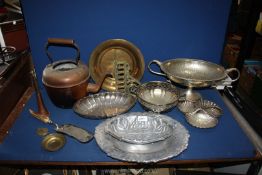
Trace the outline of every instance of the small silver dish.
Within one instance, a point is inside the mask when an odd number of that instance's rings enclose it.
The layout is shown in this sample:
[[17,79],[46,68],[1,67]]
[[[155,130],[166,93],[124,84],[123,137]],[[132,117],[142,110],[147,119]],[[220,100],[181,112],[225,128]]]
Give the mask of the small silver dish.
[[145,107],[145,108],[158,113],[163,112],[175,106],[178,102],[179,96],[179,92],[177,88],[173,85],[171,83],[158,81],[152,81],[143,84],[137,87],[136,94],[141,105]]
[[177,106],[180,111],[184,113],[192,112],[196,110],[197,108],[201,107],[202,103],[202,98],[200,94],[195,92],[189,91],[188,90],[185,94],[181,95],[181,98],[180,96],[178,104]]
[[215,103],[211,101],[207,100],[203,100],[201,106],[201,108],[205,110],[206,112],[215,117],[217,117],[221,116],[223,112],[221,108]]
[[112,119],[106,126],[105,128],[105,132],[118,139],[119,140],[135,144],[146,144],[156,142],[167,139],[167,138],[171,136],[173,129],[172,123],[164,118],[159,116],[159,115],[152,113],[147,113],[131,112],[133,113],[124,114]]
[[136,101],[136,97],[134,95],[120,92],[107,92],[103,93],[100,93],[85,97],[79,100],[74,104],[73,109],[75,112],[87,118],[98,119],[106,118],[121,114],[128,111],[131,107],[133,107]]
[[218,119],[217,117],[210,114],[208,112],[201,108],[199,108],[194,111],[195,112],[185,113],[185,117],[188,123],[195,127],[200,128],[210,128],[215,127],[218,123]]

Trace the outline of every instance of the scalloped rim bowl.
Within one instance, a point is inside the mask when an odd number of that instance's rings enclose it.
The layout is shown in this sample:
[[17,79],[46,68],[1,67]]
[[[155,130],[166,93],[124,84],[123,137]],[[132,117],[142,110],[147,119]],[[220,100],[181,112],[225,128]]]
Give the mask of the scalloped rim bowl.
[[178,102],[178,101],[180,94],[177,88],[173,85],[171,83],[159,81],[151,81],[138,86],[136,94],[137,94],[138,100],[142,106],[154,112],[163,112],[175,106]]
[[133,95],[125,93],[119,92],[106,92],[104,93],[100,93],[88,96],[85,97],[79,100],[74,104],[73,109],[78,114],[87,118],[95,119],[99,119],[111,117],[121,114],[128,111],[129,110],[133,107],[136,102],[136,97]]

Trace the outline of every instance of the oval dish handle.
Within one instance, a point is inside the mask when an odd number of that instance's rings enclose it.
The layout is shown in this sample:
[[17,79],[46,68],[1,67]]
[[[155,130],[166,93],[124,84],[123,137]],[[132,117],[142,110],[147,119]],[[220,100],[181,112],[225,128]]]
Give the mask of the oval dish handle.
[[226,69],[226,73],[229,78],[229,73],[235,71],[237,72],[237,77],[234,79],[227,81],[229,80],[224,80],[224,82],[233,82],[237,81],[240,77],[240,73],[238,69],[236,68],[228,68],[230,69]]
[[161,70],[161,64],[163,64],[159,61],[157,60],[153,60],[149,62],[148,67],[149,71],[154,74],[160,75],[161,76],[165,76],[166,78],[166,74],[165,74],[158,72],[154,71],[150,68],[151,64],[155,63],[156,64],[160,67]]

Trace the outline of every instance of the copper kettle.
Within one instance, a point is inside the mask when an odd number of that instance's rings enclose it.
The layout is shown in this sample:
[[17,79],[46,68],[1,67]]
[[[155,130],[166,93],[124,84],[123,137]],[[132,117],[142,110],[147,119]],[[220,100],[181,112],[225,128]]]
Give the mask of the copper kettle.
[[[90,92],[95,93],[100,90],[104,80],[108,75],[108,73],[101,77],[100,81],[95,84],[87,83],[90,76],[88,66],[81,62],[80,57],[80,53],[79,48],[73,40],[69,39],[53,38],[49,38],[45,48],[48,57],[51,63],[47,65],[43,71],[42,81],[51,100],[56,106],[64,108],[68,108],[72,107],[75,101],[85,96]],[[77,52],[75,60],[68,59],[56,61],[54,62],[51,55],[48,50],[50,46],[70,47],[75,49]]]

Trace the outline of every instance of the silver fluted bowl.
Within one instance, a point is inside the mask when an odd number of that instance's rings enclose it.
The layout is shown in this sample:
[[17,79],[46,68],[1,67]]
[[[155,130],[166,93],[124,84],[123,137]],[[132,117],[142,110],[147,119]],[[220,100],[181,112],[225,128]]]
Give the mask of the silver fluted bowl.
[[74,104],[73,109],[78,114],[87,118],[99,119],[111,117],[121,114],[128,111],[131,107],[133,107],[136,101],[136,97],[134,95],[120,92],[106,92],[104,93],[100,93],[88,96],[83,98],[79,100]]

